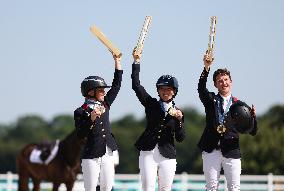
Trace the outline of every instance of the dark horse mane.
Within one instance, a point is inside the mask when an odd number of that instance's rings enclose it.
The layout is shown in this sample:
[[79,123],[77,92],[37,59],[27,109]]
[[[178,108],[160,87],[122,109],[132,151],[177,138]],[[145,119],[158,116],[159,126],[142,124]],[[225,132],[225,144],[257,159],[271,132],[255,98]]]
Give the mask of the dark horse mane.
[[57,191],[61,183],[65,183],[66,185],[67,191],[71,191],[73,187],[77,174],[81,171],[80,164],[80,156],[83,145],[83,140],[78,137],[75,130],[74,130],[61,141],[60,140],[58,151],[55,157],[48,165],[32,163],[30,162],[29,157],[33,149],[37,147],[37,144],[32,143],[25,146],[21,151],[17,157],[17,168],[19,176],[18,189],[20,191],[25,191],[29,190],[28,186],[29,178],[31,178],[33,183],[33,191],[40,191],[40,182],[43,180],[49,181],[53,183],[53,191]]
[[83,141],[77,137],[77,134],[75,130],[59,143],[59,148],[57,156],[62,158],[69,166],[73,166],[76,165],[77,161],[80,160],[80,154]]

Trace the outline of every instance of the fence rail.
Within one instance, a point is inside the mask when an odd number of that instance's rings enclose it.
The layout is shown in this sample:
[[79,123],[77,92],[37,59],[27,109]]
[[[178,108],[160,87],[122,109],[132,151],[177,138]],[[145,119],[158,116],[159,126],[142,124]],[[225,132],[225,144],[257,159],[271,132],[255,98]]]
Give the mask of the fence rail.
[[[284,175],[278,176],[271,174],[266,175],[241,175],[241,191],[284,191]],[[190,174],[183,173],[175,175],[174,184],[173,182],[172,190],[177,191],[198,191],[205,190],[205,182],[204,175]],[[114,191],[127,191],[129,190],[134,191],[142,191],[141,187],[140,176],[137,174],[115,174],[115,180]],[[16,191],[18,187],[17,183],[18,181],[18,175],[9,172],[6,174],[0,174],[0,191]],[[83,181],[81,173],[79,174],[73,188],[74,191],[84,191]],[[226,191],[226,180],[224,176],[220,176],[220,181],[219,190]],[[50,190],[52,187],[52,183],[48,182],[41,182],[41,190]],[[66,187],[62,184],[59,189],[59,191],[66,191]],[[30,190],[32,187],[32,183],[29,184]]]

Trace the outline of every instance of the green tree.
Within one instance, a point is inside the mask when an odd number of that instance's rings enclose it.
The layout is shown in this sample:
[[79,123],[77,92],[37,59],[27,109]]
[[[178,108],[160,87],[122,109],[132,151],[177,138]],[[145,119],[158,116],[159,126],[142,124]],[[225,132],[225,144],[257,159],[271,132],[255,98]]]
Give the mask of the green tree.
[[[284,105],[274,105],[267,112],[258,117],[258,131],[257,135],[253,137],[246,134],[241,136],[240,140],[242,155],[242,174],[266,174],[270,173],[277,174],[284,174],[284,150],[281,145],[284,145],[284,123],[283,119],[284,113]],[[74,130],[74,123],[73,116],[65,115],[59,115],[55,117],[49,122],[38,116],[32,115],[19,118],[16,122],[9,125],[4,125],[0,124],[0,173],[4,173],[8,171],[16,172],[15,161],[16,156],[19,152],[26,144],[34,142],[40,142],[44,140],[53,140],[67,136],[70,132]],[[181,143],[176,143],[177,149],[177,173],[185,172],[192,173],[202,173],[201,151],[196,147],[205,125],[205,117],[192,108],[184,108],[186,135],[186,139]],[[132,115],[127,115],[118,120],[112,122],[112,131],[116,138],[119,147],[120,163],[116,170],[117,173],[139,173],[138,162],[139,153],[133,145],[145,128],[145,118],[137,119]]]
[[50,132],[50,137],[51,135],[52,139],[62,139],[71,132],[75,129],[74,121],[73,116],[67,115],[61,115],[54,117],[49,125],[51,128],[49,129],[53,130]]
[[27,117],[23,117],[19,118],[15,125],[9,132],[8,137],[13,137],[13,141],[17,141],[25,143],[33,141],[39,141],[45,139],[49,139],[49,137],[48,133],[50,130],[47,122],[42,118],[38,116],[25,116]]

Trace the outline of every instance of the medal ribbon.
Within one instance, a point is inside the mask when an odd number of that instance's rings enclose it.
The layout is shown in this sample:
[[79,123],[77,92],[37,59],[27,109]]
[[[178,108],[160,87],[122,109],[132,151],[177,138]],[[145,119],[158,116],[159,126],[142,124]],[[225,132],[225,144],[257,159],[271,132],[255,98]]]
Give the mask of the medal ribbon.
[[221,106],[221,102],[219,100],[217,103],[217,108],[218,122],[221,124],[223,124],[226,113],[228,112],[230,107],[232,103],[232,96],[231,96],[227,105],[223,113],[222,112],[222,107],[224,106]]

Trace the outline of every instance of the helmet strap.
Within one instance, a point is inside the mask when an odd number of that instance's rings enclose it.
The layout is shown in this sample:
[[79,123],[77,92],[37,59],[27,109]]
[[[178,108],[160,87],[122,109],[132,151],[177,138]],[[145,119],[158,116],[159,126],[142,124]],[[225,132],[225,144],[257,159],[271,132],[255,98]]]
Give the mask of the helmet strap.
[[88,104],[92,104],[96,102],[101,102],[99,101],[94,98],[94,99],[90,97],[89,98],[85,98],[85,103]]
[[160,96],[159,94],[160,100],[162,102],[169,103],[173,101],[174,97],[174,96],[170,99],[168,101],[164,101]]
[[89,96],[85,98],[90,99],[91,98],[92,99],[96,99],[95,95],[93,96]]

